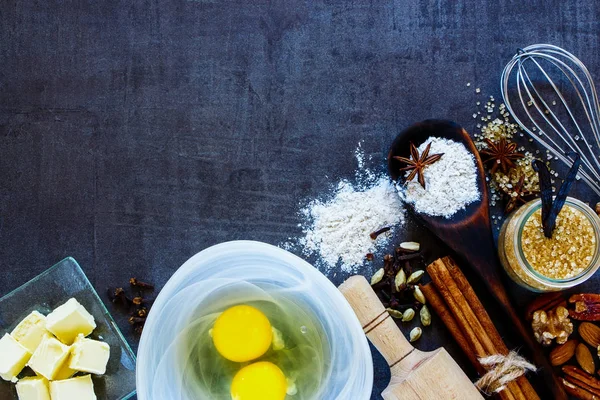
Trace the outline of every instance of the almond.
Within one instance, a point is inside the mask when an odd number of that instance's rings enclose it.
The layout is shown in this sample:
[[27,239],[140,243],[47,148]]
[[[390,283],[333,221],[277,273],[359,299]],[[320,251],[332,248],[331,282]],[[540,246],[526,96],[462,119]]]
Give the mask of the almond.
[[582,339],[591,346],[597,349],[600,345],[600,328],[592,323],[588,322],[582,322],[579,327],[578,331]]
[[581,343],[576,346],[575,355],[576,359],[582,369],[590,374],[595,374],[595,364],[591,353],[588,347]]
[[575,353],[575,350],[578,344],[578,340],[572,339],[565,343],[556,347],[551,351],[550,356],[550,361],[553,366],[559,366],[565,363],[571,359]]

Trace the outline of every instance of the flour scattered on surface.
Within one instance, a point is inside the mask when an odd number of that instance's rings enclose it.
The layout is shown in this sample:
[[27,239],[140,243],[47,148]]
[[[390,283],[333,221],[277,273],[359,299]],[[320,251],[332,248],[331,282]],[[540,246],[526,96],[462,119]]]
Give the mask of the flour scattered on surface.
[[397,187],[401,199],[412,204],[418,213],[449,218],[457,212],[463,209],[468,205],[480,199],[480,193],[477,186],[477,171],[473,155],[460,143],[446,139],[431,137],[418,147],[420,155],[431,142],[430,154],[444,153],[441,159],[425,168],[424,173],[426,190],[415,179],[404,184],[398,182]]
[[[330,270],[339,265],[343,272],[355,272],[365,261],[367,253],[373,253],[383,246],[387,245],[394,229],[404,223],[404,209],[393,184],[387,177],[377,174],[365,167],[366,160],[360,143],[356,153],[358,167],[354,182],[342,179],[336,186],[332,197],[327,200],[314,199],[301,210],[303,237],[297,240],[305,255],[317,255],[321,265]],[[392,229],[374,240],[370,238],[370,233],[389,225]]]

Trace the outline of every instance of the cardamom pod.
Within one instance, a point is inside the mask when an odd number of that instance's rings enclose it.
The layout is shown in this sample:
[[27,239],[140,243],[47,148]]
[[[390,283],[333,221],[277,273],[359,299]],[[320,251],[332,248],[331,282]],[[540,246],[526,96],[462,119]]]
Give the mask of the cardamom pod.
[[414,290],[413,294],[416,300],[423,304],[426,304],[426,299],[422,292],[418,286],[414,286]]
[[427,306],[425,305],[423,305],[420,311],[420,316],[421,322],[423,326],[429,326],[431,323],[431,314],[429,311]]
[[410,342],[414,342],[420,338],[422,334],[422,330],[420,327],[416,327],[410,331],[409,338]]
[[372,276],[371,281],[371,285],[374,285],[381,281],[384,275],[384,270],[385,269],[381,268]]
[[415,251],[415,252],[420,250],[420,244],[416,242],[403,242],[398,246],[402,249],[410,251]]
[[417,283],[424,274],[426,272],[423,270],[416,270],[418,271],[414,271],[408,278],[407,283],[409,284],[413,284]]
[[401,267],[400,269],[396,275],[394,283],[396,291],[398,292],[406,286],[406,275],[403,269]]
[[402,322],[407,322],[411,321],[414,317],[415,316],[415,312],[414,309],[410,308],[409,308],[403,312]]
[[390,315],[391,316],[396,319],[403,319],[403,313],[400,311],[390,308],[386,308],[386,309]]

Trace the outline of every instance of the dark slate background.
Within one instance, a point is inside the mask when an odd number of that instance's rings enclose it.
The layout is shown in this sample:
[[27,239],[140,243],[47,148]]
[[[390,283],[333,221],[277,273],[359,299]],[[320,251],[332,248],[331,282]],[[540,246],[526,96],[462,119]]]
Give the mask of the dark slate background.
[[[389,144],[398,131],[415,121],[433,117],[454,119],[473,132],[475,102],[493,94],[499,99],[499,78],[502,68],[518,47],[543,41],[562,46],[579,56],[599,78],[599,1],[443,1],[439,0],[323,1],[124,1],[31,1],[2,0],[0,12],[0,296],[67,256],[75,256],[101,294],[108,286],[124,284],[132,274],[162,286],[186,259],[210,245],[233,239],[252,239],[277,244],[299,234],[298,203],[325,194],[338,179],[351,177],[356,166],[353,153],[360,139],[380,170]],[[473,373],[437,319],[417,346],[425,350],[445,346],[469,373]],[[423,241],[429,261],[448,251],[412,219],[397,238]],[[376,372],[373,400],[387,384],[390,375],[380,355],[374,353]],[[488,306],[509,342],[511,328],[493,302]],[[122,315],[115,316],[134,348],[138,341]],[[595,204],[597,200],[580,182],[575,189],[576,196]],[[531,297],[511,284],[517,302],[523,304]],[[346,276],[340,273],[330,278],[338,285]],[[587,290],[597,290],[597,280],[586,285]],[[368,275],[379,266],[368,266],[362,272]],[[489,300],[484,290],[478,290],[485,302]],[[473,278],[476,289],[482,284]]]

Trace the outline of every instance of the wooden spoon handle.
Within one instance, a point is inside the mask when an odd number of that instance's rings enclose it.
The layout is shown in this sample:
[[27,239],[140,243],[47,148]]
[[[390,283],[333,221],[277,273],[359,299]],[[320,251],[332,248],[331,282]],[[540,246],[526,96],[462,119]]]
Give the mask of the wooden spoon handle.
[[391,368],[402,360],[415,349],[404,336],[383,305],[365,278],[358,275],[351,277],[338,287],[351,306],[357,316],[366,335],[376,348],[383,356]]

